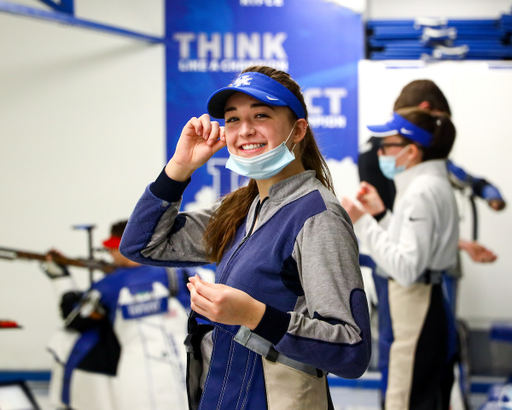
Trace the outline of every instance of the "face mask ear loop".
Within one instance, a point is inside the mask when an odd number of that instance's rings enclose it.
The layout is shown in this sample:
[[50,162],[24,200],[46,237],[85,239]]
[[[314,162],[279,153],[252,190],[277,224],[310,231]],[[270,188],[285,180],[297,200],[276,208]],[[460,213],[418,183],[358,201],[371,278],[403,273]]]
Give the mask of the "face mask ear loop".
[[395,159],[397,159],[403,155],[410,146],[410,144],[407,145],[407,146],[402,149],[402,151],[395,156]]
[[[408,150],[411,145],[412,144],[408,144],[400,153],[395,156],[395,163],[396,165],[396,160],[404,154]],[[406,167],[410,160],[404,164],[402,165]]]
[[409,144],[405,147],[404,147],[402,151],[395,156],[395,159],[397,159],[403,155],[409,148],[412,145],[410,144]]
[[[295,122],[289,135],[285,142],[285,146],[291,136],[296,126],[297,122]],[[297,143],[295,143],[290,150],[291,154],[295,157],[294,150]]]

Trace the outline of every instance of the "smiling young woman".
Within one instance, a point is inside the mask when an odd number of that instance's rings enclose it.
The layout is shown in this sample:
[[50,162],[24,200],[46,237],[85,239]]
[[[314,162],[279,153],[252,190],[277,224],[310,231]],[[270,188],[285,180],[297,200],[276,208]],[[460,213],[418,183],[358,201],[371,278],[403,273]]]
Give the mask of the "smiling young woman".
[[[121,244],[123,255],[141,263],[168,266],[199,265],[213,262],[217,263],[215,284],[206,283],[197,277],[190,280],[191,308],[187,345],[189,364],[187,380],[190,408],[213,409],[326,410],[332,408],[326,376],[328,372],[347,378],[360,377],[369,363],[371,342],[368,309],[359,267],[357,242],[348,216],[333,193],[330,175],[307,121],[307,110],[299,85],[285,72],[258,66],[243,71],[232,84],[213,93],[207,104],[209,113],[190,120],[184,127],[174,155],[156,181],[148,187],[134,210]],[[193,212],[179,212],[182,195],[194,170],[205,164],[214,153],[227,146],[230,156],[225,167],[249,179],[248,184],[227,195],[211,208]],[[209,117],[225,119],[225,128]]]

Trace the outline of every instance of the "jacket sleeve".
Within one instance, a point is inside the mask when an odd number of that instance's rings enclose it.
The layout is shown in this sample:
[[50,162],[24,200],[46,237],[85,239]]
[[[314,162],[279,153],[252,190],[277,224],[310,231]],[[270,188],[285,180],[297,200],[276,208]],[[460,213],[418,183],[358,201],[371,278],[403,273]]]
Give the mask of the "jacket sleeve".
[[278,351],[291,358],[345,378],[357,378],[363,374],[369,363],[371,352],[371,339],[368,307],[358,261],[358,245],[348,218],[328,210],[308,220],[297,238],[294,248],[293,256],[297,264],[305,295],[299,297],[295,311],[286,313],[268,307],[262,320],[254,332],[258,333],[260,329],[266,329],[260,335],[270,340]]
[[502,201],[503,198],[498,188],[485,179],[476,177],[468,173],[463,169],[454,164],[451,160],[447,162],[450,179],[456,186],[462,189],[468,187],[471,189],[472,194],[481,198],[487,201],[496,200]]
[[203,265],[208,263],[203,245],[203,236],[211,216],[218,205],[206,210],[190,212],[179,212],[183,192],[189,182],[181,182],[170,180],[163,171],[154,183],[147,187],[131,215],[123,235],[120,246],[120,252],[129,259],[145,265],[184,267]]
[[368,214],[363,215],[355,224],[356,232],[359,238],[364,242],[377,265],[402,286],[409,286],[416,282],[428,267],[433,250],[435,239],[437,234],[435,228],[437,222],[431,210],[435,207],[429,202],[429,198],[419,194],[419,196],[409,198],[404,204],[399,215],[395,214],[393,218],[400,218],[396,224],[400,226],[398,241],[394,241],[390,236],[387,230],[380,225]]

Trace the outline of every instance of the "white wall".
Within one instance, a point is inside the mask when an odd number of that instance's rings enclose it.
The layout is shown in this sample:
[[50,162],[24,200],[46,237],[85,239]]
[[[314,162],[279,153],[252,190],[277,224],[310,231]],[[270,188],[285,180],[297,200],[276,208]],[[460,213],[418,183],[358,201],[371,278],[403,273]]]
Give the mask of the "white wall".
[[[359,94],[359,130],[360,142],[366,141],[370,135],[365,125],[385,123],[390,117],[394,101],[404,86],[414,79],[431,79],[443,90],[451,106],[454,123],[457,129],[457,138],[451,157],[454,162],[475,176],[484,177],[495,184],[509,202],[509,206],[500,212],[492,211],[483,200],[478,201],[479,223],[479,241],[498,254],[498,260],[491,264],[476,264],[463,254],[464,277],[460,286],[459,315],[475,326],[485,326],[495,319],[511,320],[512,305],[510,297],[512,289],[512,254],[509,249],[512,229],[512,213],[510,206],[512,195],[512,183],[509,178],[512,168],[509,158],[512,148],[512,124],[510,120],[510,108],[512,104],[512,63],[486,62],[443,62],[423,64],[417,61],[386,62],[374,61],[362,61],[359,66],[360,81]],[[467,239],[471,238],[471,212],[467,201],[463,201],[461,235]],[[400,65],[405,68],[395,68]]]
[[[70,229],[75,224],[96,224],[94,245],[98,246],[107,236],[112,222],[128,217],[137,199],[146,185],[159,173],[164,164],[165,114],[164,49],[162,45],[153,45],[117,36],[0,13],[0,246],[44,253],[53,246],[72,257],[87,256],[87,241],[85,232]],[[24,327],[19,330],[0,330],[0,369],[48,369],[51,363],[49,354],[44,351],[45,344],[59,323],[56,300],[49,279],[39,270],[36,262],[10,262],[0,260],[0,318],[15,320]],[[75,0],[77,17],[115,25],[159,36],[163,35],[163,0]],[[87,270],[72,270],[82,287],[87,286]],[[22,4],[41,7],[39,2],[27,0]]]

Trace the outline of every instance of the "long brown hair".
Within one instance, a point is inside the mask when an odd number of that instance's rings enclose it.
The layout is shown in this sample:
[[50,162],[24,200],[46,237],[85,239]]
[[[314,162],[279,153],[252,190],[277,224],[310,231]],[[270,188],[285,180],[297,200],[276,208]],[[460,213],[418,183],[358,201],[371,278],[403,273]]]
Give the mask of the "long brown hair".
[[[259,193],[255,179],[250,179],[248,185],[240,188],[224,197],[220,206],[212,216],[203,237],[205,247],[209,261],[219,263],[225,251],[232,241],[236,233],[237,228],[243,223],[252,203]],[[300,159],[305,169],[316,171],[316,178],[327,188],[334,193],[333,182],[327,165],[318,147],[312,131],[308,125],[305,137],[300,141]],[[265,66],[253,66],[245,69],[241,73],[252,72],[261,73],[279,82],[291,91],[298,99],[304,108],[306,122],[308,118],[307,108],[299,85],[292,79],[288,73]],[[290,114],[295,122],[298,118],[290,108]]]

